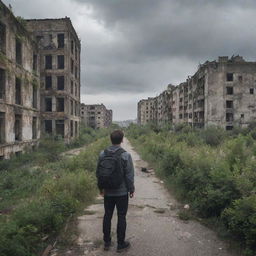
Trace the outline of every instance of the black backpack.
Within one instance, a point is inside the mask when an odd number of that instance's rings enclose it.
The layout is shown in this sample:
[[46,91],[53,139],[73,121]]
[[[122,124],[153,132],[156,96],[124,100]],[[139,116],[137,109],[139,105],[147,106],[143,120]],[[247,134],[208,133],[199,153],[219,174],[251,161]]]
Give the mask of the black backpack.
[[123,149],[121,148],[114,152],[106,149],[104,152],[104,155],[102,159],[100,159],[98,166],[97,174],[98,182],[98,187],[101,189],[118,189],[122,183],[124,179],[124,171],[123,171],[121,155],[122,153],[127,152]]

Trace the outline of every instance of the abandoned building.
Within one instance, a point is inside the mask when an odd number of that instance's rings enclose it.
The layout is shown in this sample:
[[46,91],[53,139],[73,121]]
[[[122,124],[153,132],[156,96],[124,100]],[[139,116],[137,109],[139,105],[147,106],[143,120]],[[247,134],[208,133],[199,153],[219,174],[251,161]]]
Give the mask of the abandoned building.
[[[177,86],[169,85],[165,97],[161,94],[157,97],[146,100],[141,100],[138,104],[138,123],[143,125],[150,122],[154,122],[160,125],[167,122],[174,124],[183,123],[187,123],[193,127],[201,128],[205,126],[214,125],[220,126],[228,130],[232,130],[234,126],[245,127],[252,121],[256,121],[256,62],[247,62],[240,56],[236,56],[230,57],[224,56],[219,58],[218,61],[206,62],[200,66],[196,73],[192,77],[188,77],[187,81]],[[149,108],[151,101],[154,107]]]
[[42,133],[47,133],[60,136],[64,138],[67,143],[79,134],[80,118],[80,41],[70,19],[66,17],[62,19],[40,19],[26,20],[28,30],[33,33],[34,38],[37,42],[39,46],[40,62],[41,99],[41,123]]
[[40,134],[40,94],[39,89],[40,85],[39,76],[39,59],[37,45],[32,39],[27,31],[19,20],[17,20],[10,10],[0,1],[0,159],[8,158],[14,154],[18,155],[26,147],[30,147],[37,144]]
[[107,128],[111,126],[112,122],[112,114],[113,116],[112,110],[108,110],[105,106],[106,105],[100,104],[86,105],[82,103],[81,106],[81,121],[86,127],[90,127],[94,129],[105,128]]
[[79,134],[80,118],[80,42],[69,18],[57,19],[33,20],[25,20],[21,18],[16,18],[10,10],[0,1],[0,159],[8,158],[12,155],[21,153],[24,149],[37,145],[39,140],[44,133],[62,136],[68,143]]

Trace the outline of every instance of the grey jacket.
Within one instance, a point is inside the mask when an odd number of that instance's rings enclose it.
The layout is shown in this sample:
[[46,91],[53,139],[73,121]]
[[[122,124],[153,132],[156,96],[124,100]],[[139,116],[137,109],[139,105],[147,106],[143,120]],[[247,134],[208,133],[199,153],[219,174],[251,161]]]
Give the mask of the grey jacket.
[[[126,195],[129,193],[127,192],[133,193],[135,189],[134,184],[134,170],[132,158],[130,154],[131,153],[125,152],[121,154],[122,161],[123,159],[124,180],[120,187],[121,188],[110,190],[111,189],[105,190],[104,191],[104,195],[107,196],[121,196]],[[113,152],[117,151],[120,147],[121,146],[117,146],[113,145],[108,148],[109,151],[113,151]],[[99,158],[98,165],[100,161],[104,156],[104,151],[102,151],[99,156]],[[96,176],[98,177],[98,168],[97,166]]]

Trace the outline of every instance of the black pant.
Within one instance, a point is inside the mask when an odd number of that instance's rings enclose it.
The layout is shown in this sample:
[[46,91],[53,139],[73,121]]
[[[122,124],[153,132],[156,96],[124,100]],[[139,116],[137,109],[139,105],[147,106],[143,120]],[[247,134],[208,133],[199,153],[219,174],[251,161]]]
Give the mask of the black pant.
[[104,241],[106,242],[110,242],[111,240],[111,221],[115,207],[116,205],[118,218],[117,229],[117,236],[118,244],[122,244],[123,243],[125,239],[126,227],[126,216],[128,208],[128,195],[124,195],[126,196],[105,196],[104,199],[104,203],[105,213],[103,221],[103,227]]

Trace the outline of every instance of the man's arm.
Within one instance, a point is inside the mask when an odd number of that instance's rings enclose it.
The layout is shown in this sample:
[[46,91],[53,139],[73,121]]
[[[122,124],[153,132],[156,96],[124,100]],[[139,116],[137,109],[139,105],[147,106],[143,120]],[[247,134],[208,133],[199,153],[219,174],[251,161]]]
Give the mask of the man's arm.
[[134,181],[134,168],[132,158],[130,154],[128,153],[126,153],[126,157],[125,174],[125,179],[128,190],[128,193],[129,191],[130,195],[134,195],[133,194],[135,190]]
[[[103,156],[104,152],[102,151],[99,156],[96,170],[96,176],[98,180],[99,174],[99,164]],[[101,195],[103,195],[104,192],[102,188],[99,187],[98,183],[97,181],[98,188],[99,190]]]

